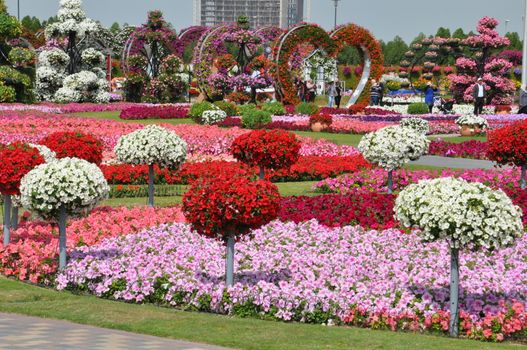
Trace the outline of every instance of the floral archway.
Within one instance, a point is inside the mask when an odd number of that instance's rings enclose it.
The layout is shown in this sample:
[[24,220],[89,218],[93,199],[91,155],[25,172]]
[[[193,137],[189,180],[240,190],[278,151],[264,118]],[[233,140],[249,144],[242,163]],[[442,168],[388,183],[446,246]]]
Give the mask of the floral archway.
[[192,26],[181,30],[179,34],[178,39],[175,45],[175,52],[180,58],[185,59],[185,52],[193,43],[197,43],[201,37],[209,28],[205,26]]

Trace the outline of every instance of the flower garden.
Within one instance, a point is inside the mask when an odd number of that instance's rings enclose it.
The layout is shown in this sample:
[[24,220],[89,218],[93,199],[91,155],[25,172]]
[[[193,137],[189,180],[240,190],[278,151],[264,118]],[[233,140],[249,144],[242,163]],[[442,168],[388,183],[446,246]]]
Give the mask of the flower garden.
[[[58,21],[45,29],[46,42],[38,54],[24,47],[33,59],[23,64],[36,68],[32,93],[0,84],[0,187],[3,211],[3,239],[0,245],[0,274],[9,278],[72,293],[89,293],[99,298],[247,318],[442,335],[492,342],[527,341],[527,181],[527,115],[519,114],[509,73],[513,65],[500,55],[508,41],[495,32],[496,20],[485,17],[478,23],[477,33],[461,41],[431,38],[412,46],[396,78],[384,64],[380,44],[368,30],[351,23],[328,33],[318,25],[303,23],[287,31],[276,28],[253,30],[243,16],[237,23],[208,27],[191,27],[177,33],[158,10],[149,13],[146,24],[119,34],[121,38],[123,86],[116,97],[109,93],[105,67],[106,53],[99,24],[86,17],[79,0],[61,0]],[[298,85],[305,58],[318,49],[334,61],[347,46],[363,54],[357,89],[343,108],[324,107],[323,103],[303,101]],[[389,88],[404,80],[417,87],[423,80],[434,81],[437,56],[452,54],[457,68],[451,71],[449,93],[457,102],[450,112],[420,112],[421,97],[394,97],[383,106],[369,106],[371,80],[385,80]],[[488,92],[488,102],[482,115],[472,114],[471,92],[481,67]],[[420,51],[427,61],[422,76],[412,79],[412,71]],[[19,23],[5,13],[0,15],[14,20],[9,50],[23,50],[15,45]],[[464,46],[484,52],[471,58],[461,56]],[[434,159],[434,166],[423,166],[422,159]],[[454,159],[468,166],[448,167]],[[272,48],[268,56],[261,52],[266,46]]]

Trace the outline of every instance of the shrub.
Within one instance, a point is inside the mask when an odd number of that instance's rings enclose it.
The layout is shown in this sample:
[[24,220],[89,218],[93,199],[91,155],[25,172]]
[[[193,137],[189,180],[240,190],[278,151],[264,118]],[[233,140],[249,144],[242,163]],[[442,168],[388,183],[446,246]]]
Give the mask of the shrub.
[[279,102],[267,102],[262,105],[262,110],[269,112],[273,115],[275,115],[280,116],[286,114],[286,111],[283,105]]
[[56,153],[58,159],[69,157],[72,158],[79,158],[98,165],[102,162],[103,156],[103,146],[102,142],[93,136],[88,134],[84,134],[80,132],[56,132],[49,135],[40,141],[40,143]]
[[424,103],[413,103],[408,106],[408,114],[414,115],[421,114],[428,114],[429,112],[429,107]]
[[242,123],[243,127],[250,129],[259,129],[264,127],[268,124],[272,122],[271,112],[264,111],[256,109],[248,109],[242,113]]
[[190,109],[188,114],[195,122],[199,123],[202,115],[204,111],[216,109],[216,108],[212,103],[205,101],[201,102],[198,102],[193,104]]
[[218,101],[214,102],[214,105],[224,112],[225,112],[227,116],[237,116],[238,114],[238,108],[235,103],[230,102],[226,101]]
[[7,86],[2,83],[0,83],[0,102],[3,103],[11,103],[16,101],[16,92],[14,88],[9,86]]
[[319,106],[314,103],[306,102],[302,102],[296,106],[295,111],[296,113],[301,114],[307,115],[311,115],[315,114],[319,112]]
[[386,82],[386,88],[391,91],[395,91],[401,89],[401,84],[398,82],[394,80],[393,80]]
[[258,109],[258,107],[254,104],[247,104],[243,105],[239,105],[238,108],[239,114],[242,115],[247,111],[250,110]]

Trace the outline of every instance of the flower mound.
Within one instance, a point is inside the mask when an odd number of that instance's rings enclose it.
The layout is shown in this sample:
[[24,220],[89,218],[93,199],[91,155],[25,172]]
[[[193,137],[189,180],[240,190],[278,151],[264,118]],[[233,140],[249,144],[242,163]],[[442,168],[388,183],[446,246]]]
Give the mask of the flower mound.
[[93,136],[79,132],[55,132],[42,139],[39,143],[47,147],[55,153],[57,158],[79,158],[95,164],[101,164],[103,157],[103,146],[102,142]]
[[487,129],[489,126],[488,121],[484,118],[479,116],[471,115],[464,115],[456,119],[455,123],[461,126],[465,125],[476,126],[481,128],[482,129]]
[[187,153],[187,144],[176,133],[156,125],[151,125],[142,129],[121,137],[118,142],[115,148],[115,153],[119,161],[129,164],[149,164],[147,165],[158,164],[160,167],[173,169],[177,168],[185,161]]
[[45,162],[44,158],[42,157],[37,149],[21,142],[16,142],[9,145],[0,145],[0,193],[6,195],[18,195],[20,186],[21,179],[31,170],[36,166]]
[[224,178],[196,181],[183,198],[183,209],[186,219],[199,231],[211,237],[222,236],[230,233],[243,234],[252,228],[256,228],[276,218],[280,204],[280,195],[276,186],[268,181],[252,181],[244,177],[236,177],[232,178],[224,177]]
[[401,127],[410,128],[421,134],[425,135],[429,133],[430,128],[429,123],[428,121],[420,118],[405,118],[401,120],[400,125]]
[[[390,329],[445,331],[436,320],[448,320],[449,248],[442,242],[423,244],[415,233],[403,234],[398,230],[365,231],[359,227],[327,228],[313,221],[297,224],[276,221],[239,240],[235,257],[236,285],[226,290],[222,281],[224,274],[224,248],[221,242],[208,239],[191,230],[189,225],[162,226],[141,233],[107,240],[94,247],[82,247],[73,254],[66,271],[57,278],[59,289],[70,287],[88,290],[99,296],[134,302],[156,302],[173,306],[192,307],[204,311],[249,316],[317,323],[345,321],[360,326]],[[527,328],[524,308],[527,301],[526,260],[527,240],[524,236],[514,247],[497,251],[490,255],[486,252],[461,252],[461,302],[462,334],[474,329],[487,329],[486,322],[495,318],[493,333],[515,334],[517,328],[508,327],[512,316],[520,319],[519,329]],[[500,318],[507,305],[516,305],[519,312]],[[408,318],[413,322],[391,322]]]
[[489,159],[504,165],[508,164],[513,165],[522,166],[527,165],[527,120],[523,120],[515,123],[509,126],[491,132],[488,137],[488,150],[487,155]]
[[256,130],[249,133],[242,135],[233,141],[231,148],[231,152],[236,159],[250,165],[262,167],[268,169],[278,169],[287,168],[298,161],[301,144],[296,138],[294,134],[279,130]]
[[441,178],[430,180],[424,180],[406,187],[397,197],[394,210],[398,218],[405,227],[419,227],[422,231],[423,241],[430,242],[442,239],[447,239],[452,248],[457,249],[468,246],[475,248],[483,247],[489,249],[499,248],[513,244],[514,239],[523,235],[522,214],[521,209],[513,204],[509,197],[502,190],[493,190],[480,183],[471,183],[461,179],[449,178]]
[[364,158],[370,162],[376,164],[389,171],[397,169],[406,163],[412,160],[416,160],[428,151],[430,141],[422,134],[418,133],[410,128],[405,128],[397,126],[390,126],[379,130],[379,131],[365,135],[361,140],[358,146],[359,151],[363,154]]
[[29,210],[36,212],[45,219],[52,220],[57,219],[61,206],[65,206],[69,215],[80,215],[92,209],[102,200],[108,197],[109,188],[102,172],[96,165],[77,158],[64,158],[54,162],[40,165],[31,171],[22,179],[20,187],[22,205]]
[[205,125],[210,125],[217,124],[222,122],[226,119],[227,115],[225,111],[219,110],[208,110],[204,111],[200,119],[201,123]]

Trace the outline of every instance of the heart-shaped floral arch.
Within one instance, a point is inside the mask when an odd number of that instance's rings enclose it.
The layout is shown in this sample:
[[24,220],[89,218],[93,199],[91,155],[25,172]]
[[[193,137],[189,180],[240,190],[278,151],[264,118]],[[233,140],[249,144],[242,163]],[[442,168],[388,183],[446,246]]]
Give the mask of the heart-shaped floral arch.
[[299,104],[298,92],[293,81],[293,75],[289,65],[289,60],[299,45],[306,43],[313,45],[317,49],[322,50],[331,57],[337,57],[341,50],[348,46],[354,46],[362,53],[364,62],[363,74],[349,102],[347,107],[356,104],[367,104],[369,99],[369,78],[378,79],[382,76],[384,61],[380,44],[368,30],[354,24],[349,24],[338,28],[329,34],[317,25],[304,23],[292,28],[281,36],[275,43],[273,50],[273,58],[274,66],[272,73],[274,79],[277,99],[281,100],[284,104]]

